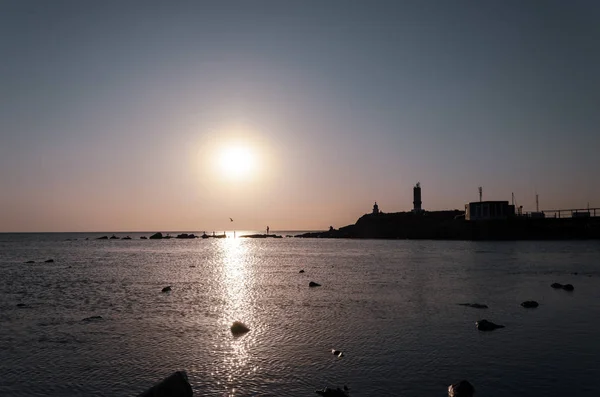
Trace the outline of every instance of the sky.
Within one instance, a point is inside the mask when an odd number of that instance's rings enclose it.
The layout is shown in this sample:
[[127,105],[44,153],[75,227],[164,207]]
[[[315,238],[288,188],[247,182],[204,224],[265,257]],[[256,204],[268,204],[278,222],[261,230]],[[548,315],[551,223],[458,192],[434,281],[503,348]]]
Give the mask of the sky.
[[[399,1],[258,1],[90,1],[0,0],[0,232],[67,231],[141,231],[262,230],[316,230],[352,224],[377,201],[383,212],[409,211],[412,207],[412,187],[420,181],[425,210],[463,209],[466,202],[478,200],[478,187],[482,185],[484,200],[511,200],[511,192],[526,211],[535,210],[535,193],[543,209],[600,207],[600,1]],[[224,170],[222,152],[241,147],[252,159],[236,155],[229,166],[242,171],[235,175]]]

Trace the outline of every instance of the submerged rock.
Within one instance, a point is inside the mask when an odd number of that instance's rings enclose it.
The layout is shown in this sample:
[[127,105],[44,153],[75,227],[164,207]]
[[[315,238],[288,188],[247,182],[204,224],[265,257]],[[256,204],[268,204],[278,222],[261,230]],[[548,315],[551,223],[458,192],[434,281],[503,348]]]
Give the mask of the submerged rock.
[[108,236],[101,236],[103,237],[99,237],[96,239],[103,240],[107,240],[108,238]]
[[117,236],[113,234],[110,238],[111,239],[119,239],[119,237],[117,237]]
[[299,273],[305,273],[305,271],[304,270],[300,270]]
[[26,308],[28,307],[27,304],[23,303],[18,303],[16,306],[16,307],[21,308]]
[[562,289],[563,287],[563,285],[559,283],[555,283],[551,284],[551,287],[555,289]]
[[186,372],[183,371],[179,371],[174,373],[162,381],[146,391],[138,395],[137,397],[193,397],[193,392],[188,380]]
[[160,232],[158,232],[154,234],[149,237],[151,239],[162,239],[163,237],[162,233]]
[[482,309],[487,309],[488,307],[488,306],[484,304],[472,303],[460,303],[457,305],[465,306],[473,308]]
[[309,287],[318,287],[322,285],[315,282],[311,281],[309,283]]
[[161,289],[163,290],[160,291],[165,292],[170,292],[172,290],[171,286],[167,286]]
[[141,236],[140,239],[147,239],[147,237],[145,236]]
[[121,239],[125,240],[129,240],[133,239],[129,236],[125,236],[127,237],[124,237]]
[[334,349],[331,350],[331,351],[333,355],[340,357],[343,357],[344,355],[345,354],[341,351]]
[[82,321],[87,322],[98,321],[103,319],[103,317],[101,316],[90,316],[92,317],[87,317],[82,320]]
[[344,390],[339,388],[334,389],[327,387],[321,390],[316,390],[315,393],[321,395],[321,396],[334,397],[349,397],[348,392],[347,394],[348,388],[344,385]]
[[567,291],[572,291],[574,290],[574,286],[571,284],[564,284],[562,288]]
[[461,380],[461,381],[451,385],[448,388],[448,397],[471,397],[474,395],[475,391],[474,387],[466,380]]
[[535,308],[539,306],[539,303],[535,301],[525,301],[521,303],[521,307],[522,306],[525,308]]
[[506,326],[502,325],[496,324],[485,319],[483,319],[476,322],[476,326],[478,330],[483,331],[491,331],[499,328],[503,328]]
[[54,259],[48,259],[43,262],[47,263],[53,263],[54,261]]
[[233,335],[235,336],[239,336],[244,334],[250,331],[250,329],[243,323],[239,321],[235,321],[231,326],[230,329]]
[[35,263],[35,261],[31,260],[25,262],[24,263],[28,264]]

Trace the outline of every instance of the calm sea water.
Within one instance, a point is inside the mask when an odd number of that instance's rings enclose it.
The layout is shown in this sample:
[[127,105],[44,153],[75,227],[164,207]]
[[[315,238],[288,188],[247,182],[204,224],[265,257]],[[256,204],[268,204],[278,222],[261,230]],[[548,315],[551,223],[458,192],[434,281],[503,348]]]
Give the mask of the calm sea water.
[[[598,396],[600,385],[600,242],[468,242],[293,239],[265,240],[226,239],[141,241],[135,233],[132,240],[93,240],[94,234],[0,234],[0,396],[133,396],[175,371],[186,370],[196,396],[312,396],[317,388],[348,385],[352,396],[445,396],[448,384],[466,378],[475,385],[478,396]],[[474,321],[484,318],[507,326],[484,334],[476,329]],[[235,339],[228,328],[235,319],[245,322],[252,331]],[[573,283],[574,293],[549,288],[552,282]],[[456,305],[465,302],[486,303],[490,309],[479,310]],[[533,299],[541,303],[538,309],[523,309],[520,302]],[[342,359],[331,355],[332,347],[344,351]],[[320,288],[308,288],[309,280],[323,284]],[[171,293],[160,293],[167,284],[172,286]],[[102,316],[101,320],[83,321],[89,316]],[[38,263],[52,257],[55,263]]]

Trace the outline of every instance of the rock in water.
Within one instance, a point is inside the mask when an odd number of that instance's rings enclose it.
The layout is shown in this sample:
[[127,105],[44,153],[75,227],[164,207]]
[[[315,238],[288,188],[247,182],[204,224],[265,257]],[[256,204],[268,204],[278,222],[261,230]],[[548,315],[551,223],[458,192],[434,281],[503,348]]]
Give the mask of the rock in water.
[[103,317],[101,316],[93,316],[85,318],[81,321],[87,322],[98,321],[103,319]]
[[338,387],[338,388],[334,389],[327,387],[323,388],[325,389],[320,390],[316,390],[315,393],[321,395],[321,396],[334,397],[348,397],[348,394],[343,390]]
[[485,319],[483,319],[476,322],[476,326],[478,330],[483,331],[490,331],[494,330],[498,328],[503,328],[506,326],[502,325],[496,324]]
[[524,301],[526,302],[522,302],[521,305],[522,306],[525,308],[535,308],[539,306],[539,303],[535,301]]
[[52,259],[47,259],[49,260],[45,260],[45,263],[52,263],[55,261]]
[[343,352],[335,349],[332,349],[331,351],[333,355],[335,355],[339,357],[343,357],[344,356]]
[[453,384],[448,387],[448,397],[473,397],[475,391],[473,386],[466,380],[459,381],[461,382]]
[[162,239],[163,237],[162,233],[160,232],[158,232],[154,234],[149,237],[151,239]]
[[184,371],[177,371],[145,392],[138,395],[138,397],[193,397],[193,392],[188,380],[187,375]]
[[233,335],[235,336],[239,336],[244,334],[250,331],[250,330],[246,325],[239,321],[235,321],[232,325],[230,329]]
[[461,303],[458,305],[470,307],[472,308],[483,309],[487,309],[488,307],[488,306],[484,304],[472,303]]
[[101,236],[103,237],[99,237],[96,239],[104,240],[108,240],[108,236]]
[[570,284],[564,284],[562,288],[567,291],[572,291],[574,290],[574,286]]
[[315,282],[311,281],[309,283],[309,287],[317,287],[321,286],[321,285]]
[[32,260],[27,261],[25,263],[27,264],[31,264],[36,262]]
[[299,273],[305,273],[305,271],[304,270],[300,270]]
[[170,292],[172,290],[171,286],[167,286],[163,288],[162,291],[163,292]]
[[559,289],[563,288],[563,285],[559,283],[554,283],[550,286],[555,289]]

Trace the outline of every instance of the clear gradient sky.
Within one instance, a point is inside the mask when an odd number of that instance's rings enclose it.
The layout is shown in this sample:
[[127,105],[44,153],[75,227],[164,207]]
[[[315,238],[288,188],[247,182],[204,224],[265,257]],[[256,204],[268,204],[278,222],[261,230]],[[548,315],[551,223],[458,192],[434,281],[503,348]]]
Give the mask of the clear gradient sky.
[[[0,231],[139,231],[250,229],[321,229],[353,223],[377,201],[385,213],[412,209],[412,185],[421,181],[425,210],[464,208],[465,202],[478,200],[477,187],[484,186],[484,200],[510,200],[512,191],[525,210],[535,210],[535,192],[540,193],[540,209],[600,207],[600,1],[399,1],[274,1],[59,1],[1,0],[0,5]],[[241,178],[229,178],[218,166],[220,149],[233,145],[249,148],[255,157],[255,170]]]

